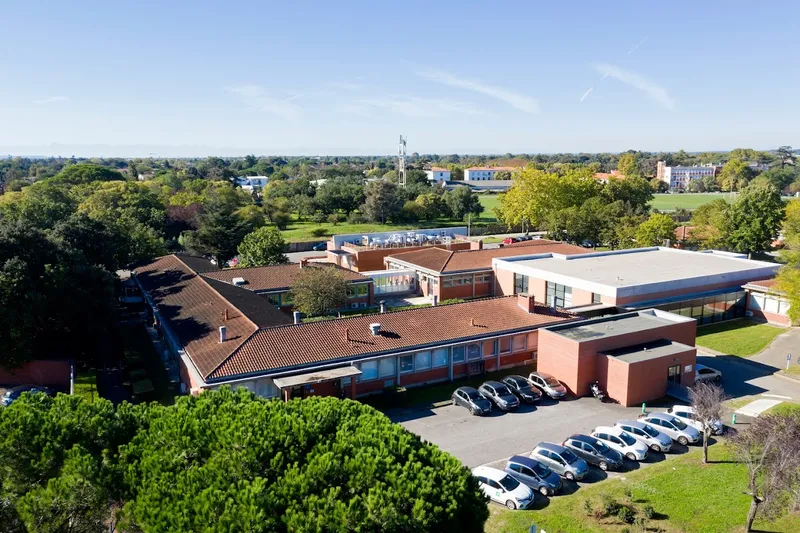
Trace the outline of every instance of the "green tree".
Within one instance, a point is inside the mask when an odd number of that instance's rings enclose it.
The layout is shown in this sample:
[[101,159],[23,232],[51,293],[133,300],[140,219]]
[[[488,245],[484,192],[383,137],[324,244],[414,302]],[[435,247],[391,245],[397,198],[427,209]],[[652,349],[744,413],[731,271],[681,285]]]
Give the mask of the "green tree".
[[460,185],[444,193],[443,200],[447,207],[453,219],[463,220],[469,215],[479,215],[484,209],[479,197],[467,186]]
[[724,165],[717,178],[717,183],[722,191],[740,191],[745,188],[750,181],[754,176],[754,172],[746,161],[739,159],[733,159]]
[[691,238],[693,244],[705,249],[724,249],[728,247],[728,232],[730,228],[730,204],[723,199],[719,198],[702,205],[692,213],[691,225],[694,227]]
[[365,189],[365,201],[360,210],[369,220],[383,224],[395,217],[401,212],[404,203],[398,192],[398,186],[387,180],[382,179],[368,183]]
[[421,206],[421,218],[428,220],[434,220],[440,217],[447,216],[449,215],[447,206],[443,200],[441,194],[431,192],[417,196],[415,202]]
[[349,215],[353,211],[357,209],[365,200],[365,191],[363,179],[359,176],[349,176],[330,179],[317,188],[315,199],[318,206],[326,215],[340,210]]
[[663,214],[652,214],[647,220],[640,225],[636,231],[636,239],[637,245],[641,247],[656,246],[663,246],[666,240],[674,241],[675,237],[675,232],[676,224],[670,215]]
[[288,259],[284,252],[286,244],[279,230],[271,227],[262,227],[244,236],[238,247],[238,254],[239,266],[244,267],[262,266],[284,264],[288,263]]
[[603,188],[601,194],[609,203],[618,201],[622,201],[631,215],[643,215],[648,213],[649,209],[649,204],[653,198],[653,190],[649,183],[644,178],[636,177],[627,177],[623,178],[610,178]]
[[221,199],[214,198],[204,206],[204,211],[199,217],[200,228],[194,232],[187,232],[182,235],[184,246],[191,250],[214,257],[218,265],[222,266],[235,255],[239,244],[246,235],[251,232],[253,228],[247,221],[243,220],[235,213],[236,205]]
[[124,177],[118,172],[112,169],[99,165],[87,163],[83,163],[66,166],[60,173],[48,180],[55,183],[70,185],[78,185],[96,182],[119,181],[123,181]]
[[642,171],[640,161],[637,153],[627,152],[629,153],[622,154],[618,160],[617,169],[625,178],[644,178],[644,174]]
[[309,266],[304,267],[291,288],[291,294],[294,305],[299,311],[309,316],[319,316],[342,308],[346,306],[349,284],[340,271],[334,266]]
[[730,248],[736,252],[745,253],[749,255],[761,253],[771,249],[772,243],[777,237],[782,222],[784,218],[785,204],[781,199],[779,191],[771,186],[754,186],[745,188],[739,195],[736,201],[730,208],[729,223],[730,224],[727,239]]
[[795,161],[795,156],[794,151],[791,146],[785,145],[787,146],[780,146],[776,151],[777,157],[781,164],[781,168],[783,168],[787,165],[794,165]]

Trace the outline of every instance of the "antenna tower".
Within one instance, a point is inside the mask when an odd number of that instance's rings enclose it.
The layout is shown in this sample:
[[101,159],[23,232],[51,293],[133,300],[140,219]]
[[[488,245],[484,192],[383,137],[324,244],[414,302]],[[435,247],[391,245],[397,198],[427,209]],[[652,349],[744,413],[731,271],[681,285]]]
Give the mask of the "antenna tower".
[[402,135],[400,135],[398,154],[398,177],[399,183],[402,188],[406,188],[406,142],[406,138]]

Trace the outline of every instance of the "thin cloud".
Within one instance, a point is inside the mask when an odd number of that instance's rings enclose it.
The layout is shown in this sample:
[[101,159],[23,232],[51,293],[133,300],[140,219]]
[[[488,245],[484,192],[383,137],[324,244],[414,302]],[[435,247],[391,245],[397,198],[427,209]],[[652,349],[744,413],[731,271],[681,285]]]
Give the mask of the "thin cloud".
[[648,36],[645,37],[645,38],[628,51],[627,55],[629,55],[631,54],[641,46],[648,38]]
[[597,63],[592,66],[598,73],[604,73],[603,79],[609,76],[644,92],[650,98],[666,108],[671,110],[675,108],[675,101],[669,94],[666,89],[638,74],[623,70],[619,67],[609,64]]
[[42,99],[33,101],[34,104],[45,104],[65,102],[71,99],[67,96],[53,96]]
[[442,99],[431,99],[415,97],[409,98],[388,98],[366,99],[356,101],[355,105],[367,108],[371,107],[387,110],[394,113],[414,117],[436,117],[455,114],[478,115],[483,113],[471,103]]
[[534,114],[539,112],[539,105],[536,99],[507,89],[482,83],[483,82],[460,78],[448,72],[435,69],[428,68],[417,73],[417,75],[426,79],[445,85],[464,89],[482,94],[506,103],[524,112]]
[[580,102],[583,102],[589,95],[594,89],[594,87],[590,87],[582,96],[580,99]]
[[270,96],[262,86],[251,84],[237,85],[239,86],[228,87],[226,90],[240,98],[242,102],[261,111],[272,114],[285,119],[294,119],[300,114],[301,108],[293,101],[303,96],[299,94],[295,94],[283,99]]
[[349,91],[357,91],[363,89],[363,85],[355,83],[344,81],[335,81],[333,82],[329,82],[327,85],[332,88],[341,89]]

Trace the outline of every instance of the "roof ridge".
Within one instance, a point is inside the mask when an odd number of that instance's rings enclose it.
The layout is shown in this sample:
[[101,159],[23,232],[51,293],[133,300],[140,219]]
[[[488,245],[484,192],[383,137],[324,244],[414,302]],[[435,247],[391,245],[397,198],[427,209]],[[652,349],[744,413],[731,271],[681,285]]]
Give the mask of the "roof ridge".
[[447,258],[444,262],[439,270],[441,272],[443,272],[446,268],[448,264],[452,259],[454,255],[455,251],[451,250],[448,250],[449,254]]
[[[271,329],[269,328],[264,328],[256,327],[258,328],[254,331],[245,339],[232,351],[225,357],[214,367],[204,375],[201,377],[205,380],[220,368],[224,364],[232,358],[236,354],[257,334],[263,329]],[[280,327],[279,325],[274,327]],[[289,325],[294,325],[292,324],[286,324]]]

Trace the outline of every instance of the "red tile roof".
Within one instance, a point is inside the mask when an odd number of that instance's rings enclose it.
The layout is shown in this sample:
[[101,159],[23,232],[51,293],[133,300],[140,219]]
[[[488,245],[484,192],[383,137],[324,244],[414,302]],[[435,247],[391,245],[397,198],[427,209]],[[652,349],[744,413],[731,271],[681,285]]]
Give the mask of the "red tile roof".
[[[224,269],[219,271],[205,273],[204,276],[231,284],[234,278],[240,277],[245,279],[246,284],[241,287],[254,291],[261,291],[289,289],[301,273],[301,265],[293,262],[293,264],[258,267]],[[333,264],[313,263],[302,268],[333,268],[340,272],[346,280],[353,282],[369,282],[371,278],[350,270],[344,269]]]
[[[205,280],[175,255],[167,255],[135,269],[136,277],[158,307],[160,314],[178,338],[200,374],[206,376],[211,372],[258,329],[257,325],[228,299],[224,298]],[[265,319],[258,322],[276,325],[291,323],[291,318],[268,304],[256,310],[248,301],[248,307],[254,312],[258,312]],[[219,344],[219,326],[226,326],[228,341]],[[257,296],[243,289],[238,289],[247,295]],[[224,321],[224,312],[228,309],[228,319]]]
[[[525,331],[575,318],[573,314],[537,307],[537,313],[529,313],[519,307],[517,296],[472,300],[464,303],[339,319],[320,322],[261,329],[244,343],[208,377],[213,380],[341,360],[343,362],[353,358],[425,347],[452,341],[466,341],[492,335]],[[381,323],[381,333],[376,336],[370,335],[370,323]]]
[[447,168],[439,167],[431,167],[430,171],[443,172],[449,172],[451,171]]
[[520,169],[522,167],[497,166],[499,167],[470,167],[463,170],[467,171],[508,171],[512,172]]
[[491,269],[494,258],[545,253],[557,253],[567,255],[574,255],[588,253],[592,251],[581,247],[551,240],[539,239],[530,241],[525,241],[500,248],[477,250],[449,251],[439,248],[430,248],[391,255],[388,259],[396,259],[417,267],[440,273]]
[[760,280],[748,282],[746,285],[761,288],[767,290],[774,289],[777,284],[777,279],[763,279],[765,280]]

